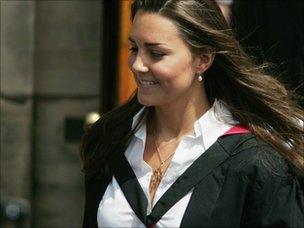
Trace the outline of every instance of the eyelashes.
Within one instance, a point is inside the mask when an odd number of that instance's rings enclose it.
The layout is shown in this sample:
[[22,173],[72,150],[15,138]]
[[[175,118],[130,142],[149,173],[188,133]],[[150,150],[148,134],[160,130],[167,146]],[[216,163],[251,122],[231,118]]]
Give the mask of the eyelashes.
[[[149,53],[150,57],[155,58],[161,58],[167,54],[160,52],[152,50],[150,50],[149,52],[148,50],[148,55]],[[130,49],[129,47],[129,51],[132,53],[130,54],[136,54],[138,52],[138,48],[136,47],[132,47]]]
[[161,57],[165,56],[165,54],[157,52],[150,51],[152,52],[150,54],[155,57],[157,58],[161,58]]
[[134,47],[129,48],[129,51],[132,52],[137,52],[138,50],[138,48]]

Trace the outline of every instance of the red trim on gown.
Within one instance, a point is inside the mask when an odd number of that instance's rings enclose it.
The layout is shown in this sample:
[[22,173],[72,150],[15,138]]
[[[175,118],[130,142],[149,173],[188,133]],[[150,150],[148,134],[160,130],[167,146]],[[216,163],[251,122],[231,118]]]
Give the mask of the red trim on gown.
[[246,134],[251,132],[245,127],[240,124],[238,124],[234,126],[224,133],[223,136],[237,134]]

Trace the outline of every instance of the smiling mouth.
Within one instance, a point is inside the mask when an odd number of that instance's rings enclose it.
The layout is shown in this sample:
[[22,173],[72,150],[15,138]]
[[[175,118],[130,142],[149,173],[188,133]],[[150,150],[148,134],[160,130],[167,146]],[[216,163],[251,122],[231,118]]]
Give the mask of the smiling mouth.
[[149,86],[159,84],[159,82],[157,81],[147,80],[143,80],[139,79],[137,80],[140,85],[145,86]]

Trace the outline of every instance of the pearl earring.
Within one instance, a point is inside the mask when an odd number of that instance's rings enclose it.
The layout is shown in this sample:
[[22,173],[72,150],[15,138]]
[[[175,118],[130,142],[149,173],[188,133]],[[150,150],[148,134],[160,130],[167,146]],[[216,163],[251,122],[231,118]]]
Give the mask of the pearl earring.
[[198,80],[200,83],[203,79],[203,73],[198,73],[197,81]]

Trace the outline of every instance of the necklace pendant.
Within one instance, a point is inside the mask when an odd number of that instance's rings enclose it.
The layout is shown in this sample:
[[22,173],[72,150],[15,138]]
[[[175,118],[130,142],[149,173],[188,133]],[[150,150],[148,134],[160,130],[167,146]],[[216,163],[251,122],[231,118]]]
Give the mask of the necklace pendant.
[[152,191],[152,190],[157,188],[159,184],[160,183],[163,176],[162,169],[161,171],[161,167],[158,168],[153,171],[153,173],[151,179],[150,187],[150,191]]
[[156,181],[157,179],[158,184],[160,182],[163,176],[163,174],[161,168],[157,168],[159,169],[154,170],[153,176],[154,174]]

